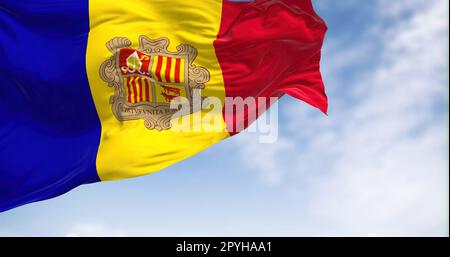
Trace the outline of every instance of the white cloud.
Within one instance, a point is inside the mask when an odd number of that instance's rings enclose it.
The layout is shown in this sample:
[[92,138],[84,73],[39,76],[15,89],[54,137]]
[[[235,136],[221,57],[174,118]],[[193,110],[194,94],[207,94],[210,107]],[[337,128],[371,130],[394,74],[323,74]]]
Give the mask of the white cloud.
[[238,145],[237,149],[240,149],[240,154],[244,164],[249,170],[253,171],[267,184],[271,186],[276,186],[280,184],[284,175],[284,169],[280,169],[280,162],[283,163],[290,160],[283,160],[282,153],[290,151],[294,149],[293,143],[286,139],[282,138],[278,139],[274,144],[261,144],[257,136],[258,134],[243,133],[237,137],[234,143]]
[[126,232],[125,234],[122,230],[113,229],[103,224],[95,223],[76,223],[69,231],[65,236],[70,237],[105,237],[103,236],[110,237],[121,237],[126,236]]
[[[263,147],[252,139],[244,138],[241,144],[243,160],[263,177],[270,177],[269,173],[274,172],[277,183],[292,190],[296,194],[307,195],[305,214],[309,217],[303,222],[317,225],[298,233],[313,233],[321,235],[365,235],[369,234],[386,235],[448,235],[448,176],[447,155],[448,143],[447,130],[442,109],[448,100],[447,67],[447,57],[448,27],[446,23],[448,6],[446,1],[413,1],[400,1],[396,2],[380,0],[375,11],[379,20],[368,32],[363,42],[345,47],[331,48],[324,57],[324,73],[333,77],[343,76],[338,69],[349,66],[349,61],[341,61],[346,57],[358,58],[366,50],[380,49],[366,54],[379,57],[374,67],[358,75],[356,80],[349,85],[336,84],[328,80],[331,104],[329,117],[324,117],[300,103],[292,103],[285,109],[291,136],[280,137],[280,143]],[[339,89],[350,91],[352,98],[340,98]],[[260,156],[257,160],[247,156]]]

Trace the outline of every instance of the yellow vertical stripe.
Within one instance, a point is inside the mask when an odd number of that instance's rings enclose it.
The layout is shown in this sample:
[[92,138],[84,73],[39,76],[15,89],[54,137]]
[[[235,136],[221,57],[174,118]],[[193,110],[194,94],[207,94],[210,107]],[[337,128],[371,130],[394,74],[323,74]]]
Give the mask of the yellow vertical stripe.
[[142,93],[141,91],[142,97],[142,101],[145,102],[146,100],[145,93],[146,95],[146,91],[145,84],[146,86],[145,81],[146,80],[143,76],[141,79],[142,89]]
[[141,89],[140,82],[141,84],[141,77],[138,77],[136,80],[137,97],[137,102],[140,102],[141,94],[142,94]]
[[130,93],[131,103],[134,103],[134,89],[133,85],[134,79],[136,77],[130,77],[130,83],[129,81],[130,89]]
[[123,86],[124,84],[124,89],[126,97],[126,101],[128,101],[129,92],[128,90],[129,78],[125,78],[123,79],[124,83]]
[[[114,88],[107,85],[101,78],[99,74],[99,66],[112,55],[105,46],[107,42],[115,37],[127,37],[132,43],[131,48],[139,48],[139,36],[143,35],[152,39],[156,39],[164,37],[170,40],[168,51],[177,52],[176,47],[181,44],[189,44],[197,49],[198,55],[194,61],[195,65],[205,67],[210,72],[210,80],[206,84],[201,96],[215,96],[223,100],[225,95],[222,74],[214,49],[213,42],[217,35],[220,25],[222,5],[222,0],[151,0],[89,0],[90,30],[87,49],[86,66],[92,94],[102,127],[102,133],[96,161],[98,174],[102,180],[111,180],[142,175],[157,171],[201,151],[228,136],[224,123],[222,132],[178,132],[171,130],[150,130],[146,128],[142,119],[138,120],[120,121],[113,115],[109,99],[114,93]],[[156,68],[155,59],[151,71]],[[180,74],[183,82],[183,69]],[[184,63],[180,66],[184,68]]]
[[138,77],[133,77],[132,86],[132,90],[133,94],[132,99],[133,99],[133,103],[134,103],[138,102],[136,101],[138,96],[137,97],[138,91],[137,92],[138,88]]
[[185,59],[183,58],[181,58],[180,67],[180,82],[185,82]]
[[175,72],[176,58],[172,58],[171,66],[170,75],[170,81],[173,82],[175,81]]
[[158,60],[158,56],[154,56],[153,58],[151,70],[152,77],[156,80],[156,69]]

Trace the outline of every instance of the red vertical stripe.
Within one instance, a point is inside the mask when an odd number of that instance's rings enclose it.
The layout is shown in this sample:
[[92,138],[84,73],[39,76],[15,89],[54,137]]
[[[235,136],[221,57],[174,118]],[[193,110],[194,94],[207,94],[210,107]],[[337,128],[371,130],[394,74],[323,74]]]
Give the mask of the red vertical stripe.
[[156,69],[156,76],[158,80],[158,81],[162,81],[161,74],[161,70],[162,66],[163,58],[162,56],[158,56],[157,64]]
[[175,83],[179,83],[180,81],[180,68],[181,60],[180,58],[176,58],[175,67]]
[[[327,27],[323,21],[314,11],[310,0],[278,0],[274,1],[254,1],[250,2],[234,1],[223,1],[220,29],[214,44],[216,53],[223,75],[226,97],[279,97],[286,93],[326,112],[328,104],[319,68],[320,52]],[[260,116],[265,110],[255,107],[229,116],[224,112],[224,120],[231,135],[238,133],[233,125],[242,124],[246,127],[255,120],[248,120],[248,113],[253,112]]]
[[127,100],[130,104],[131,102],[131,94],[130,79],[132,77],[127,77],[127,83],[126,81],[127,91]]
[[136,103],[138,99],[137,98],[137,90],[136,83],[136,79],[138,79],[136,76],[132,81],[132,86],[134,99],[134,103]]
[[149,91],[150,89],[148,79],[144,79],[145,85],[145,101],[150,102]]
[[139,102],[142,102],[143,100],[143,94],[142,87],[143,89],[142,82],[143,78],[141,76],[138,80],[139,86]]
[[165,76],[166,82],[171,82],[170,79],[171,65],[172,59],[171,57],[167,57],[166,68],[165,72]]

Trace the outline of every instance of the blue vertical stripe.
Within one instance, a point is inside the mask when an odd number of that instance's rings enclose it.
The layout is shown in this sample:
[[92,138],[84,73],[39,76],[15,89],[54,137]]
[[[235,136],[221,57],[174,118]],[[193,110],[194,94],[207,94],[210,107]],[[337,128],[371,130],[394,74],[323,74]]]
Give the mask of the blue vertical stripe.
[[95,164],[101,129],[100,122],[93,101],[87,79],[85,61],[89,24],[88,0],[1,0],[0,5],[0,212],[5,210],[28,203],[53,197],[64,193],[81,184],[99,181]]

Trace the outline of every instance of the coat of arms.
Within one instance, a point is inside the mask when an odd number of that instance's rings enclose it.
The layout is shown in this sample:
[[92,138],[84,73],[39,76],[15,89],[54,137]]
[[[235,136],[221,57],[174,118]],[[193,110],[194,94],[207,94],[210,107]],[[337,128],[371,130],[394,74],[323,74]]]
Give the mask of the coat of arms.
[[207,69],[193,64],[198,52],[193,46],[186,44],[177,46],[177,52],[168,51],[169,40],[165,37],[154,40],[144,36],[139,36],[139,49],[130,48],[132,41],[123,37],[115,37],[105,45],[113,55],[100,66],[100,75],[102,79],[115,89],[114,94],[110,99],[112,111],[117,119],[121,121],[143,119],[147,129],[168,130],[171,126],[170,120],[177,109],[170,109],[170,102],[178,97],[185,97],[191,104],[195,94],[205,87],[205,83],[209,81],[210,74]]

